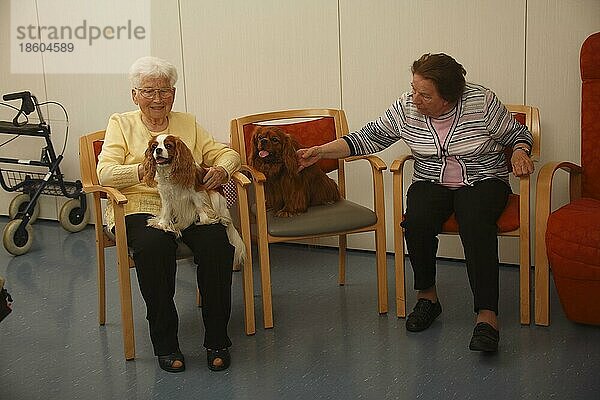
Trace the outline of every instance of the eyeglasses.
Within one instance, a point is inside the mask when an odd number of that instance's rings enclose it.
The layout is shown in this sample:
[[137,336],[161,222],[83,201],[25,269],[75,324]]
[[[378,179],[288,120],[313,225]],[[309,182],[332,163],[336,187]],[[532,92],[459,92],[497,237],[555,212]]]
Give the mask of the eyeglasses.
[[166,99],[171,98],[174,94],[174,88],[135,88],[141,96],[147,99],[154,99],[157,93],[161,99]]

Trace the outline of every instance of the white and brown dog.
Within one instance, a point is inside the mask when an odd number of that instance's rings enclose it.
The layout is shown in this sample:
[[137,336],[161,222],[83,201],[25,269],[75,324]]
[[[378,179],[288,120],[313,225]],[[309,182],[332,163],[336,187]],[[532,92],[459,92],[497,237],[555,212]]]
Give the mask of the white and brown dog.
[[224,194],[217,190],[207,190],[202,183],[206,170],[195,162],[191,151],[179,137],[172,135],[162,134],[150,139],[143,164],[145,172],[143,182],[152,187],[157,186],[163,207],[159,215],[148,220],[148,225],[169,232],[173,232],[177,237],[181,237],[181,231],[193,224],[204,224],[218,222],[225,226],[229,241],[235,249],[234,258],[234,266],[243,264],[246,255],[245,246],[239,234],[233,225]]

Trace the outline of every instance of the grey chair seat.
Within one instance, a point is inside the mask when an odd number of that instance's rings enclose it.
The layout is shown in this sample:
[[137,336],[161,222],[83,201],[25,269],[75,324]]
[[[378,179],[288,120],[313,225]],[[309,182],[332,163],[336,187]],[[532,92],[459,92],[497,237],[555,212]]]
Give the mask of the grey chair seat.
[[333,204],[310,207],[307,212],[291,217],[275,217],[272,211],[267,212],[268,232],[271,236],[284,237],[308,236],[328,234],[329,233],[335,234],[338,232],[346,231],[375,224],[377,220],[376,214],[371,210],[367,208],[350,201],[343,199]]
[[[180,239],[176,239],[178,246],[176,252],[176,258],[177,260],[193,257],[193,251]],[[115,239],[115,234],[105,226],[104,226],[103,230],[110,239],[114,241]],[[128,252],[130,257],[132,257],[132,252],[129,247]]]

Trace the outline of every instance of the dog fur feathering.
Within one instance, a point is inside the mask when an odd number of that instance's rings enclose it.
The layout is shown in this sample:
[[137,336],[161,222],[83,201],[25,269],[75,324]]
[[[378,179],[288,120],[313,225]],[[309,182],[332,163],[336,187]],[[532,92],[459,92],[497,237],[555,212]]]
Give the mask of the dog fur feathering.
[[157,188],[161,198],[162,206],[160,214],[148,220],[148,225],[169,232],[173,232],[177,237],[181,237],[181,231],[193,224],[206,224],[218,222],[225,226],[229,242],[234,248],[234,265],[241,265],[245,262],[246,252],[245,245],[232,222],[231,216],[227,207],[227,201],[223,194],[217,190],[207,190],[202,183],[206,172],[204,168],[196,164],[191,151],[179,137],[173,135],[161,134],[151,139],[148,144],[143,165],[145,171],[143,181],[146,185]]
[[311,206],[334,203],[340,199],[339,190],[335,181],[327,176],[317,165],[313,165],[298,172],[299,166],[297,161],[296,150],[301,147],[294,138],[278,126],[257,126],[252,135],[250,165],[265,175],[267,179],[265,187],[267,208],[273,211],[276,217],[287,217],[303,213]]

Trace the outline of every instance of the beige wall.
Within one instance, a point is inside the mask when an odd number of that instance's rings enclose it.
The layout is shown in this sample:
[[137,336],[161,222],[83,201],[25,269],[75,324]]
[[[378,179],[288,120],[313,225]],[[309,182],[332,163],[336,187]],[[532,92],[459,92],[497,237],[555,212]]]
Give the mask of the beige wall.
[[[402,92],[409,89],[411,61],[425,52],[446,52],[456,57],[467,69],[468,80],[491,87],[505,103],[529,103],[540,107],[542,122],[542,162],[558,159],[579,160],[579,105],[580,91],[578,54],[581,43],[590,33],[600,30],[600,3],[596,0],[563,1],[557,0],[458,0],[450,2],[381,0],[372,2],[354,0],[246,1],[152,0],[152,54],[172,61],[180,71],[175,108],[196,114],[200,122],[219,140],[228,141],[228,124],[232,117],[263,111],[302,107],[344,107],[352,130],[377,116]],[[61,167],[68,180],[78,179],[77,139],[79,135],[104,128],[109,114],[132,109],[126,75],[22,75],[10,73],[10,1],[0,0],[0,93],[29,89],[42,100],[55,100],[65,105],[70,115],[70,129],[65,160]],[[0,156],[37,158],[42,145],[29,138],[20,138],[0,149]],[[352,176],[348,190],[350,198],[359,202],[371,202],[371,196],[354,183],[368,178],[369,170],[360,164],[347,169]],[[54,147],[61,150],[64,139],[65,121],[58,109],[50,108]],[[55,219],[64,198],[45,197],[41,203],[41,218]],[[440,256],[462,257],[459,240],[448,238],[441,241]],[[501,240],[501,260],[516,263],[517,255],[514,240]],[[391,200],[391,180],[388,174],[386,181],[388,217],[388,250],[392,251]],[[350,247],[372,249],[372,239],[367,235],[356,235],[349,240]],[[400,143],[380,154],[387,163],[407,149]],[[6,215],[8,205],[14,194],[0,191],[0,214]],[[559,188],[554,196],[557,202],[565,201],[566,191]],[[12,113],[0,107],[0,118],[9,119]],[[24,0],[34,13],[35,0]]]

